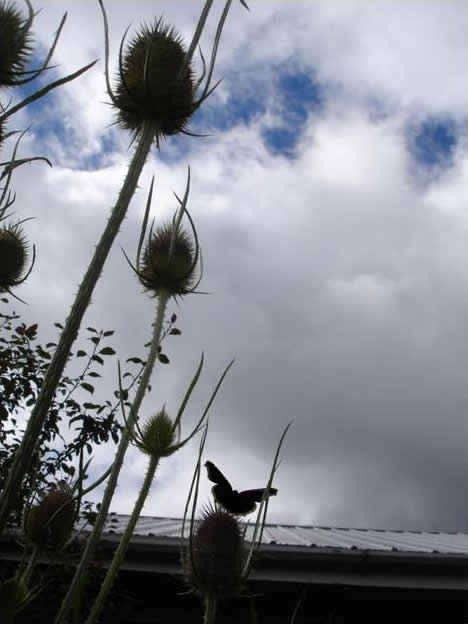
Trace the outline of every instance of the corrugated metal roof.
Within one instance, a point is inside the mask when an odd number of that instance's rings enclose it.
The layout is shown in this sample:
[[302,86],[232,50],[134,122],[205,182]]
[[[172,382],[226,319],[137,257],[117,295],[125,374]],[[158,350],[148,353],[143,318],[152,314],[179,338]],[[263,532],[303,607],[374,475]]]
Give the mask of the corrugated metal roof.
[[[267,524],[263,534],[262,543],[311,548],[327,548],[351,550],[393,551],[427,553],[468,554],[468,533],[454,533],[378,530],[285,525],[277,524]],[[177,519],[143,516],[138,520],[134,535],[145,536],[176,538],[180,537],[182,521]],[[108,519],[105,532],[118,534],[122,533],[129,519],[129,515],[115,514]],[[247,539],[252,538],[253,526],[249,524],[246,535]]]

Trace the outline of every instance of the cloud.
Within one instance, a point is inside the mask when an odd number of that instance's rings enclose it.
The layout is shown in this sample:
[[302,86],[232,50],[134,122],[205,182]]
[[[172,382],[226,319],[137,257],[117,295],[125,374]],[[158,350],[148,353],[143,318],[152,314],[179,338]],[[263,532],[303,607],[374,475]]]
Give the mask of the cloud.
[[[193,176],[189,207],[198,227],[206,271],[200,288],[212,294],[188,296],[176,310],[182,335],[168,340],[165,349],[172,363],[155,371],[152,396],[143,406],[143,417],[166,402],[173,414],[203,349],[207,366],[187,418],[187,426],[197,418],[225,364],[235,355],[236,363],[216,400],[206,453],[240,489],[263,486],[283,426],[293,418],[278,476],[279,495],[271,504],[270,520],[365,527],[452,530],[466,528],[462,477],[466,472],[466,393],[464,375],[466,312],[466,190],[468,165],[462,119],[466,96],[461,88],[462,4],[455,2],[308,3],[253,3],[250,15],[236,7],[229,18],[216,73],[227,77],[199,119],[201,130],[212,123],[213,137],[163,144],[162,158],[152,155],[96,291],[85,324],[115,330],[121,357],[142,354],[155,310],[122,256],[120,244],[133,258],[150,177],[156,175],[153,216],[166,219],[177,206],[171,192],[183,193],[188,162]],[[15,179],[20,217],[36,216],[26,229],[38,247],[37,267],[19,295],[31,302],[25,314],[46,332],[53,321],[64,319],[117,193],[129,159],[128,136],[106,126],[113,120],[104,91],[101,61],[99,68],[58,92],[50,108],[32,114],[34,125],[25,149],[54,155],[54,170],[35,164],[17,171]],[[455,121],[456,144],[422,184],[408,140],[410,122],[441,114]],[[195,456],[194,447],[163,465],[145,514],[181,516]],[[67,72],[101,53],[101,24],[96,5],[88,3],[92,21],[73,5],[64,3],[70,12],[68,36],[56,53]],[[120,35],[129,22],[154,14],[154,3],[140,2],[131,15],[127,4],[116,2],[109,7],[114,65]],[[133,450],[117,492],[115,510],[127,511],[145,469],[144,460]],[[190,37],[197,11],[183,3],[157,4]],[[52,31],[59,10],[48,6],[41,14],[39,38]],[[293,143],[271,141],[266,131],[281,126],[295,134]],[[287,82],[295,72],[304,80],[293,95]],[[96,466],[104,466],[110,455],[102,448],[96,454]],[[300,117],[288,117],[288,98],[294,97],[294,110],[302,110]],[[56,131],[49,124],[58,114],[62,123]],[[210,486],[204,479],[202,495],[207,498]]]

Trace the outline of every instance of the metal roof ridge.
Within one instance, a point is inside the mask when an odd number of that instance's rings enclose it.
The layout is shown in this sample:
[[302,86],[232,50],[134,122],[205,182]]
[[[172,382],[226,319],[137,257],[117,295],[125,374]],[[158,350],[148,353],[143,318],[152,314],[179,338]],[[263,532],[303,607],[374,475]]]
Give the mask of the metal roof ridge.
[[[316,525],[312,524],[284,523],[280,522],[276,523],[269,522],[264,524],[266,528],[274,528],[287,530],[296,528],[305,529],[316,529],[332,531],[350,531],[371,532],[399,534],[428,535],[464,535],[468,536],[468,531],[453,531],[401,529],[389,529],[370,527],[353,527]],[[182,522],[183,518],[149,515],[140,515],[139,520],[151,519],[169,522]],[[113,513],[113,517],[122,518],[129,518],[131,514]]]

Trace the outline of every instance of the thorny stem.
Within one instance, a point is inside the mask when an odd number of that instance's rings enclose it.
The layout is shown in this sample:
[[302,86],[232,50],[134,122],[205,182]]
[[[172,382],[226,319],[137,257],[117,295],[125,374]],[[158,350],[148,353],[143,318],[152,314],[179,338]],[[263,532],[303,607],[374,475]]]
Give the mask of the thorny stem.
[[86,624],[93,624],[100,615],[126,552],[128,545],[145,502],[150,490],[154,475],[158,465],[158,459],[151,456],[144,481],[127,526],[119,544],[98,595],[93,605]]
[[143,400],[158,353],[158,348],[167,304],[169,297],[167,293],[160,293],[156,316],[153,326],[153,336],[147,361],[127,421],[127,426],[123,431],[112,469],[93,530],[89,537],[83,554],[72,581],[55,620],[55,624],[64,624],[67,615],[80,592],[85,579],[85,574],[100,538],[107,518],[111,501],[116,488],[119,475],[131,437],[141,404]]
[[37,562],[39,554],[39,549],[36,545],[32,552],[30,557],[26,568],[22,574],[21,579],[27,587],[30,577],[35,566]]
[[207,595],[204,600],[205,606],[204,620],[204,624],[215,624],[216,619],[217,601],[215,597],[210,595]]
[[38,439],[52,403],[57,386],[62,375],[73,343],[76,338],[83,316],[90,302],[93,291],[101,273],[105,262],[125,216],[130,202],[135,192],[138,181],[157,130],[151,123],[145,123],[117,201],[98,244],[76,297],[43,382],[40,393],[32,412],[20,446],[17,451],[0,500],[0,535],[4,530],[10,511],[14,506],[23,479],[29,467]]

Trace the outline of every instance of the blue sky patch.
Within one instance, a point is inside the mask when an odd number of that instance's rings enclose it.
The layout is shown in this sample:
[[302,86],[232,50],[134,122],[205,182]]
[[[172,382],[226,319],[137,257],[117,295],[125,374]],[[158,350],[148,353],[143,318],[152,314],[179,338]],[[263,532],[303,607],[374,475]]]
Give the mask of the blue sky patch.
[[324,91],[323,86],[319,84],[311,71],[305,72],[294,67],[279,75],[274,96],[276,100],[273,109],[275,123],[265,128],[262,134],[266,145],[272,152],[291,156],[310,113],[320,113],[324,106]]
[[447,116],[431,116],[409,127],[407,144],[409,152],[418,165],[427,168],[445,168],[451,166],[461,130],[460,125],[455,119]]
[[[310,113],[318,113],[324,108],[324,86],[319,84],[313,71],[300,70],[295,63],[289,62],[275,68],[274,74],[270,68],[255,67],[249,68],[248,75],[249,93],[234,88],[226,101],[221,103],[218,98],[209,99],[193,119],[191,126],[195,131],[216,133],[228,130],[240,125],[247,125],[268,113],[269,115],[262,130],[262,137],[267,148],[274,153],[280,153],[289,157],[293,155],[293,151]],[[234,74],[225,78],[232,86],[246,81],[246,75],[239,82]],[[258,75],[262,79],[255,79]]]

